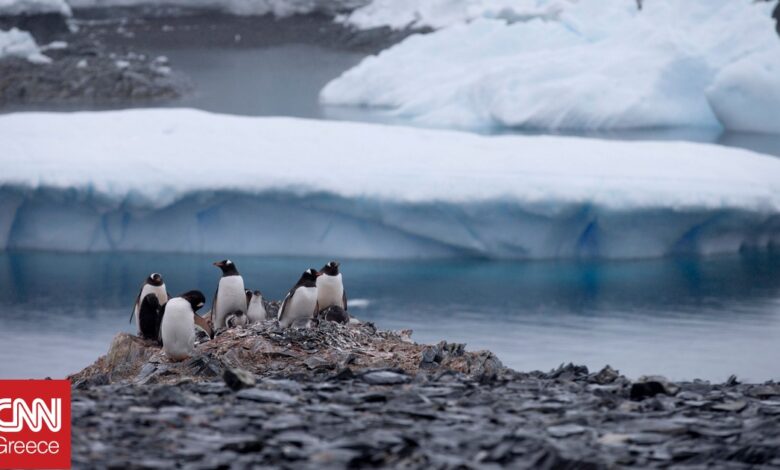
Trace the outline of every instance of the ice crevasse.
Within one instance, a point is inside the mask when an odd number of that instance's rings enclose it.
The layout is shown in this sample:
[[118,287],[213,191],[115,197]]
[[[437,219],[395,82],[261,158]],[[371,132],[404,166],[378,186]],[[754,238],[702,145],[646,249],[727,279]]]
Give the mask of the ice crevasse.
[[[377,0],[342,20],[356,27],[409,25],[441,27],[433,33],[413,35],[401,43],[366,59],[324,87],[320,100],[330,105],[375,107],[392,116],[423,125],[474,129],[501,127],[568,130],[596,130],[677,127],[704,127],[764,133],[780,133],[780,43],[771,14],[774,3],[743,0],[646,0],[640,12],[634,0],[552,0],[505,2],[464,1],[400,2],[414,11],[392,10],[390,2]],[[420,9],[420,4],[428,5],[433,10]],[[449,15],[432,14],[444,9]]]
[[199,111],[170,109],[72,113],[23,113],[0,116],[0,168],[0,249],[35,249],[75,251],[164,251],[391,258],[446,257],[529,258],[630,258],[690,254],[734,253],[743,250],[777,250],[780,246],[780,159],[752,152],[703,144],[659,142],[622,142],[560,137],[483,136],[462,132],[284,118],[254,118],[211,114]]

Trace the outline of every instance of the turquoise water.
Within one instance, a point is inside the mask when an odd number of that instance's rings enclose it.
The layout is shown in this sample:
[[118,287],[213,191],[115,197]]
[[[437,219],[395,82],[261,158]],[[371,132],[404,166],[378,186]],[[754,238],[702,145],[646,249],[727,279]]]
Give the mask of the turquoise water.
[[[665,260],[579,263],[571,262],[407,261],[343,260],[342,268],[354,315],[386,329],[412,328],[418,342],[435,342],[443,339],[467,343],[469,349],[491,349],[508,365],[521,370],[549,369],[569,360],[596,368],[609,364],[632,377],[659,373],[675,379],[701,378],[721,382],[733,373],[746,380],[757,381],[780,378],[780,257],[754,256],[699,260]],[[127,319],[140,282],[153,270],[163,273],[170,293],[200,288],[210,301],[220,274],[210,263],[223,256],[134,254],[69,254],[34,252],[0,253],[0,378],[61,377],[81,369],[105,351],[117,331],[133,331]],[[326,259],[234,257],[249,288],[262,290],[267,298],[280,298],[306,267],[320,267]]]

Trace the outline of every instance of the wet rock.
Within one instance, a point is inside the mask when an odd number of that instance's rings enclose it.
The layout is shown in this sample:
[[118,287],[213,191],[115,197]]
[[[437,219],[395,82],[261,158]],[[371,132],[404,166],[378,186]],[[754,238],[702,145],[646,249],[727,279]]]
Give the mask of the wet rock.
[[292,404],[296,402],[295,398],[284,392],[268,390],[263,390],[255,388],[247,389],[239,391],[236,395],[237,398],[263,403]]
[[747,402],[739,400],[729,401],[712,405],[711,409],[716,411],[735,412],[739,412],[743,410],[747,407]]
[[393,370],[379,370],[365,373],[361,376],[362,380],[373,385],[392,385],[406,383],[412,379],[408,376]]
[[589,379],[594,383],[602,385],[610,384],[614,382],[619,376],[619,372],[613,369],[607,364],[602,370],[595,374]]
[[224,371],[222,376],[225,383],[231,390],[237,391],[246,388],[253,387],[256,383],[254,375],[245,370],[237,368],[226,368]]
[[586,428],[582,426],[574,424],[566,424],[562,425],[551,426],[547,428],[547,431],[550,436],[558,438],[562,438],[586,432]]

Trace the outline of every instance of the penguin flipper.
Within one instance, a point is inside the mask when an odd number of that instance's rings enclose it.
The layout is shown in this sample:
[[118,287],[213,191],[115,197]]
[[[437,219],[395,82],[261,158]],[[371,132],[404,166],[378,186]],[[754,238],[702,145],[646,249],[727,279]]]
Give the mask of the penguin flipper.
[[282,302],[282,303],[278,311],[277,317],[277,321],[281,321],[283,318],[288,302],[292,297],[294,294],[294,290],[296,289],[291,289],[288,293]]
[[343,289],[342,302],[343,300],[343,308],[345,311],[348,310],[347,303],[347,298],[346,291],[347,290]]
[[215,330],[221,326],[225,326],[223,325],[217,325],[216,322],[218,317],[217,314],[217,305],[219,286],[215,289],[215,292],[212,304],[211,312],[211,316],[212,324]]
[[163,344],[162,335],[162,331],[161,326],[167,304],[167,303],[163,304],[159,310],[157,323],[158,327],[157,329],[158,333],[157,340],[158,343],[161,347]]

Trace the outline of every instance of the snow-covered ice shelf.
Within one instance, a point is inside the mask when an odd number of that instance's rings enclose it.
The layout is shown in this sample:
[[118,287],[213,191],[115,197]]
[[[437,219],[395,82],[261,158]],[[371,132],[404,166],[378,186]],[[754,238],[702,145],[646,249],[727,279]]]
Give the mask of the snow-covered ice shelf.
[[340,20],[359,28],[422,26],[442,28],[427,35],[414,35],[399,44],[365,60],[327,85],[321,92],[321,101],[330,105],[375,107],[413,123],[437,127],[593,130],[673,127],[707,127],[751,132],[780,133],[780,42],[770,13],[775,3],[744,0],[648,0],[638,12],[635,0],[519,0],[515,1],[455,0],[376,0]]
[[651,257],[682,253],[709,254],[780,248],[780,159],[737,149],[702,144],[667,142],[624,142],[544,136],[483,136],[467,133],[341,122],[230,116],[183,109],[64,113],[23,113],[0,116],[0,249],[50,249],[76,251],[130,250],[408,258],[419,257],[480,256],[496,258]]

